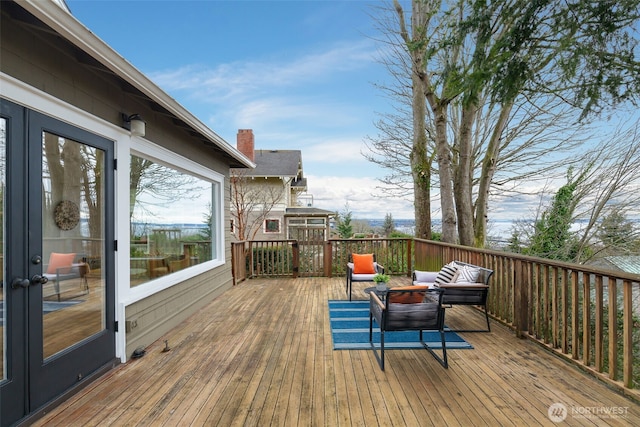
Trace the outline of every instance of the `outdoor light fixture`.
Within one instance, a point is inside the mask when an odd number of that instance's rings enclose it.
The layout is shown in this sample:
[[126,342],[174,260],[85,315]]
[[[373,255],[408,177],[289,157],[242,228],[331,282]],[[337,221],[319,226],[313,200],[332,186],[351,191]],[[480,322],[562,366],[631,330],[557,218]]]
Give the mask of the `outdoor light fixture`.
[[139,114],[125,115],[127,114],[122,113],[123,125],[124,128],[130,130],[132,135],[137,136],[144,137],[146,132],[146,124]]

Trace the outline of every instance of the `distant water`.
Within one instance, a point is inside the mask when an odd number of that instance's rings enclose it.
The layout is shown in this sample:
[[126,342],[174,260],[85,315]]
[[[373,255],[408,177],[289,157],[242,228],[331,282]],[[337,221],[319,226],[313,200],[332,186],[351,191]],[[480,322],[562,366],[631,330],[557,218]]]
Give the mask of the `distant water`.
[[[487,234],[489,242],[493,242],[495,246],[500,246],[508,243],[511,237],[514,227],[517,223],[529,222],[533,223],[534,219],[519,219],[517,220],[493,220],[489,221]],[[415,220],[411,219],[394,219],[394,223],[397,230],[411,235],[415,235]],[[381,227],[384,223],[384,219],[374,219],[369,221],[370,225],[374,227]],[[576,231],[584,224],[589,222],[586,220],[580,220],[573,223],[572,229]],[[441,231],[441,223],[438,219],[433,222],[433,231]],[[629,221],[635,223],[636,227],[640,227],[640,219],[630,217]]]
[[[508,220],[500,220],[496,221],[491,221],[488,225],[488,235],[494,240],[507,240],[510,238],[513,226],[516,221]],[[397,231],[413,235],[415,231],[415,220],[411,219],[394,219],[394,224]],[[384,223],[384,219],[371,219],[367,221],[373,227],[382,227]],[[432,222],[434,231],[441,231],[441,222],[438,220]]]

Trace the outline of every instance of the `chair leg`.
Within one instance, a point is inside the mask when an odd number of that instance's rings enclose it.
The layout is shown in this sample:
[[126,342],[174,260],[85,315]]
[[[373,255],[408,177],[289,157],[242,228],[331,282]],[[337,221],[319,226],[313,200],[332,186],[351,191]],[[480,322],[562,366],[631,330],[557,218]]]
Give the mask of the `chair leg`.
[[485,313],[485,314],[487,325],[487,332],[489,332],[491,331],[487,307],[485,303],[484,309]]
[[381,354],[380,361],[380,367],[383,372],[384,370],[385,355],[384,348],[385,344],[384,331],[385,330],[381,329],[380,336],[380,350]]
[[378,352],[373,341],[373,315],[370,315],[369,338],[370,344],[376,358],[382,371],[384,371],[384,332],[381,328],[380,335],[381,339],[380,344],[380,355]]
[[420,340],[425,349],[429,351],[434,358],[446,369],[448,369],[448,363],[446,350],[446,346],[445,335],[443,330],[440,331],[442,350],[442,357],[441,357],[423,341],[423,332],[424,331],[420,330]]

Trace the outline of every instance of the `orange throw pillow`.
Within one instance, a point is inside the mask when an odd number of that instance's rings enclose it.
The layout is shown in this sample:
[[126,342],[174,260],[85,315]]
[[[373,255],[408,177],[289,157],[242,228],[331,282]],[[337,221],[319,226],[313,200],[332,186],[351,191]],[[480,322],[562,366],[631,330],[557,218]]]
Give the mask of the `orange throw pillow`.
[[352,254],[352,257],[354,265],[354,274],[375,274],[376,272],[374,265],[373,254]]
[[57,253],[53,252],[50,256],[49,263],[46,273],[49,274],[56,274],[58,268],[67,267],[71,267],[74,259],[76,255],[75,253]]
[[423,292],[429,288],[425,285],[413,285],[415,286],[395,287],[390,289],[390,291],[396,291],[401,290],[407,292],[390,292],[388,295],[390,304],[391,303],[409,304],[416,303],[422,303],[426,292]]

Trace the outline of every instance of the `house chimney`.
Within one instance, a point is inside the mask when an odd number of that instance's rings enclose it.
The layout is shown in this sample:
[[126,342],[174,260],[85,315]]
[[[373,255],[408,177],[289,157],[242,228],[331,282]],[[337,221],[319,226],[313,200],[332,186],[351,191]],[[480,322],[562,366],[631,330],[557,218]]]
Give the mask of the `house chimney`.
[[252,129],[239,129],[237,136],[237,149],[247,157],[253,162],[255,162],[254,149],[255,151],[254,142],[254,137]]

